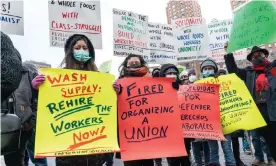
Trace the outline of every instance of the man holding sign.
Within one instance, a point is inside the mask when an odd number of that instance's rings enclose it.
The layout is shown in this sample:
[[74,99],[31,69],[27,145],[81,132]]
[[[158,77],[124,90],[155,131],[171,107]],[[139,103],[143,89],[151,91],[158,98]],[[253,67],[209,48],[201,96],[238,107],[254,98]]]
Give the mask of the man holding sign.
[[252,67],[248,67],[244,69],[238,68],[236,64],[232,53],[225,55],[225,61],[227,69],[229,73],[236,73],[238,77],[240,77],[245,83],[260,111],[267,124],[267,126],[259,129],[268,145],[271,151],[272,156],[276,161],[276,135],[271,133],[275,133],[276,129],[276,75],[273,73],[276,69],[276,60],[272,64],[267,60],[269,53],[266,49],[264,49],[254,46],[251,51],[251,53],[247,56],[247,60],[252,63]]

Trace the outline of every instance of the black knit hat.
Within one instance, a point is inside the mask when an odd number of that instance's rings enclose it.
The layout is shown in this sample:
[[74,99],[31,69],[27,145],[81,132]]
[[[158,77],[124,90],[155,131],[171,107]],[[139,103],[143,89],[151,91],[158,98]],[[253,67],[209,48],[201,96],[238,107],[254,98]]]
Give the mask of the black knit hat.
[[257,52],[261,52],[265,54],[266,58],[269,54],[268,50],[260,48],[261,47],[255,46],[254,46],[251,51],[251,53],[247,55],[247,60],[250,61],[251,61],[252,55]]
[[212,59],[210,58],[205,59],[201,64],[200,67],[201,72],[203,72],[203,68],[207,66],[211,66],[214,67],[215,71],[214,69],[214,72],[217,73],[218,69],[216,62]]
[[179,71],[177,67],[173,64],[165,64],[161,66],[160,73],[160,77],[165,77],[166,73],[168,69],[174,69],[177,73],[178,76],[179,72]]
[[71,36],[67,39],[67,40],[65,44],[64,49],[65,53],[67,53],[68,52],[70,48],[68,47],[73,43],[71,42],[76,41],[72,39],[78,38],[79,40],[84,39],[87,41],[87,45],[89,52],[89,54],[92,60],[94,61],[95,59],[95,51],[92,43],[88,37],[84,35],[80,34],[75,34]]

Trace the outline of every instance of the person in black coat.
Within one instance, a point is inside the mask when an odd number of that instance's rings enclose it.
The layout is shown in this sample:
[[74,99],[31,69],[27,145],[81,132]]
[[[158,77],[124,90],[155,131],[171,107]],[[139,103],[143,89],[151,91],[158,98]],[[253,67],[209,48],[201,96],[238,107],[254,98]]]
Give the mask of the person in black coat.
[[[254,46],[251,51],[251,53],[247,56],[247,60],[251,62],[253,65],[243,69],[238,68],[235,62],[234,55],[230,53],[224,56],[227,69],[229,73],[234,73],[244,81],[256,104],[267,124],[267,126],[258,129],[263,136],[268,145],[271,152],[273,158],[276,160],[276,133],[275,135],[276,127],[276,68],[276,62],[271,63],[267,60],[269,53],[266,49],[264,49]],[[227,43],[225,47],[227,49]]]
[[2,102],[8,98],[18,87],[20,83],[22,75],[22,64],[21,57],[19,53],[14,46],[10,38],[5,34],[1,31],[1,102]]

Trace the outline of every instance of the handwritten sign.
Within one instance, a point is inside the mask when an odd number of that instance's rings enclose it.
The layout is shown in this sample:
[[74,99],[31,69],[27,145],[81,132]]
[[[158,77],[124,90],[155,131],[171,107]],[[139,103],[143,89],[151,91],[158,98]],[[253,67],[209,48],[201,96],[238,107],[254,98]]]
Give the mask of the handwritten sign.
[[252,98],[252,97],[243,81],[238,78],[235,74],[230,74],[228,75],[224,75],[217,78],[212,78],[214,77],[204,79],[197,81],[197,83],[220,84],[220,105],[221,121],[223,129],[224,134],[229,134],[235,131],[240,130],[251,130],[265,126],[266,124],[255,103]]
[[46,80],[39,90],[39,95],[37,119],[35,150],[35,156],[39,157],[84,155],[91,154],[104,153],[118,151],[119,149],[117,141],[117,108],[116,95],[111,85],[114,80],[114,76],[107,74],[98,72],[57,69],[41,69],[41,73],[46,74]]
[[[181,117],[182,123],[182,127],[184,131],[184,138],[195,138],[213,140],[225,140],[222,130],[220,120],[219,97],[219,85],[203,84],[192,84],[190,85],[184,85],[180,86],[178,93],[178,98],[180,102]],[[212,99],[212,102],[209,101]]]
[[23,5],[23,1],[7,1],[3,0],[5,1],[1,1],[1,15],[0,13],[1,19],[1,31],[8,34],[21,35],[23,36],[24,34],[24,22]]
[[[229,39],[230,34],[232,25],[232,20],[230,19],[231,20],[216,21],[209,24],[208,25],[208,30],[210,42],[209,47],[209,49],[211,53],[212,58],[217,62],[224,62],[224,55],[228,54],[224,51],[224,46],[225,44]],[[234,54],[236,60],[242,60],[246,59],[247,51],[246,49],[241,49],[243,50],[239,50],[232,53]]]
[[102,33],[101,18],[100,5],[100,1],[58,1],[52,0],[48,2],[49,14],[49,19],[50,41],[50,46],[57,47],[64,47],[65,42],[71,35],[76,34],[82,34],[87,36],[91,41],[95,49],[102,49]]
[[209,54],[208,47],[209,41],[208,37],[207,26],[204,18],[194,17],[190,18],[183,18],[175,20],[171,20],[174,27],[175,37],[176,52],[177,56],[177,60],[181,62],[186,62],[196,60],[201,60],[206,59]]
[[122,93],[118,98],[118,102],[119,110],[118,110],[120,145],[122,158],[125,162],[127,160],[146,159],[167,157],[186,156],[187,154],[185,148],[181,126],[180,115],[176,90],[172,86],[172,80],[163,78],[159,79],[145,78],[130,78],[119,80],[119,82],[123,87]]
[[149,35],[150,47],[150,57],[148,61],[146,62],[153,64],[164,64],[168,63],[175,64],[177,63],[177,61],[175,53],[174,39],[172,25],[167,24],[163,24],[149,23],[148,26]]
[[118,9],[113,9],[113,26],[114,48],[114,56],[125,57],[132,53],[144,56],[144,60],[148,60],[150,53],[149,47],[148,28],[148,16],[143,15],[131,12],[131,11],[120,10]]
[[234,12],[234,20],[227,51],[230,52],[244,48],[247,48],[252,46],[275,42],[276,36],[276,4],[272,1],[266,1],[252,0],[242,7],[238,9]]

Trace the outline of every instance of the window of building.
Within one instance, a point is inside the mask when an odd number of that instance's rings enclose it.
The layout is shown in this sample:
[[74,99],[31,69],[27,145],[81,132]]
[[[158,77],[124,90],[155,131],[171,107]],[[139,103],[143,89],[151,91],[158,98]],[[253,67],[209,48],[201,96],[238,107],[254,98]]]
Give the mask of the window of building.
[[273,46],[270,44],[267,46],[270,48]]
[[265,48],[265,45],[262,45],[259,47],[264,48]]
[[175,6],[175,5],[173,5],[172,7],[174,10]]
[[274,43],[274,47],[276,48],[276,43]]
[[175,19],[178,17],[176,16],[172,17]]

